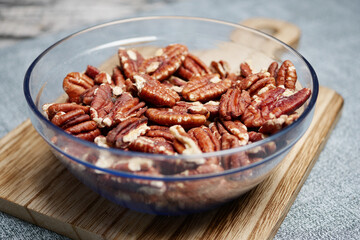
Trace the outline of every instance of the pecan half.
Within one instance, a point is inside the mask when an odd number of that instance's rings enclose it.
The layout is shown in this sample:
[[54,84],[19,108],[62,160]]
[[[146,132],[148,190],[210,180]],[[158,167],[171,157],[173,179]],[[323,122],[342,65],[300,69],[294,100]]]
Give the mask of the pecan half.
[[238,88],[242,90],[246,90],[250,88],[254,83],[261,79],[268,78],[270,77],[270,73],[266,72],[261,72],[254,74],[250,75],[245,78],[241,80],[237,86],[237,88]]
[[101,71],[97,68],[91,65],[88,65],[86,70],[85,73],[88,76],[93,79],[95,79],[95,78],[100,72]]
[[242,115],[249,104],[251,103],[251,99],[249,94],[246,90],[241,91],[238,89],[228,89],[226,93],[221,96],[219,108],[219,114],[222,119],[227,120],[235,119]]
[[140,67],[144,60],[143,56],[136,50],[134,49],[129,49],[127,50],[123,48],[119,48],[118,53],[119,60],[120,64],[120,66],[122,69],[126,78],[131,78],[133,75],[138,73]]
[[206,116],[206,118],[208,118],[210,114],[209,110],[203,104],[199,102],[190,102],[180,101],[175,104],[172,109],[177,112],[181,112],[195,114],[200,114]]
[[191,78],[191,79],[183,89],[182,95],[186,100],[191,101],[197,101],[204,102],[208,101],[213,100],[219,97],[230,88],[231,84],[231,80],[227,79],[221,80],[217,74],[208,74],[201,76],[195,76]]
[[140,73],[143,73],[148,74],[157,80],[162,81],[170,77],[181,65],[185,58],[185,56],[181,54],[182,55],[178,54],[171,57],[167,58],[164,56],[157,56],[152,58],[146,59],[140,69]]
[[179,76],[187,80],[189,80],[194,76],[198,76],[208,74],[212,73],[211,72],[211,71],[205,63],[193,54],[189,53],[186,57],[182,65],[181,65],[176,73]]
[[[174,140],[174,147],[178,153],[187,155],[194,154],[201,154],[202,152],[198,145],[190,136],[184,129],[181,125],[175,125],[171,127],[170,126],[169,130],[175,139]],[[204,163],[205,161],[203,158],[200,163],[199,161],[198,164]]]
[[[193,128],[188,131],[188,134],[196,141],[202,152],[211,152],[218,151],[221,149],[220,142],[213,134],[209,128],[204,126],[199,127]],[[206,161],[207,164],[219,164],[219,159],[216,157],[209,157]]]
[[229,64],[225,61],[223,60],[219,60],[221,61],[212,61],[210,64],[211,67],[209,68],[211,69],[213,73],[217,73],[223,79],[228,77],[230,73],[230,68]]
[[277,62],[272,62],[269,66],[267,70],[267,72],[269,72],[271,77],[274,77],[275,79],[277,78],[278,64]]
[[80,103],[80,95],[85,91],[90,88],[94,86],[94,81],[89,77],[85,74],[77,72],[72,72],[68,74],[67,75],[63,81],[63,88],[66,93],[67,93],[70,102]]
[[155,126],[150,126],[148,131],[146,132],[145,136],[149,137],[153,137],[154,138],[159,137],[163,138],[168,141],[173,142],[175,139],[173,135],[170,131],[169,127],[164,126],[160,126],[154,125]]
[[304,104],[310,96],[312,91],[308,88],[304,88],[289,96],[284,96],[279,98],[272,107],[272,109],[270,113],[271,114],[275,115],[275,117],[278,117],[285,114],[287,115],[292,113]]
[[153,153],[170,155],[176,154],[171,144],[167,142],[164,138],[158,137],[154,138],[143,136],[136,138],[129,146],[129,149],[135,151],[150,153]]
[[126,82],[125,78],[123,74],[119,68],[118,66],[117,66],[113,68],[112,77],[112,81],[114,85],[113,87],[113,91],[114,95],[118,96],[119,95],[124,91],[126,90]]
[[106,138],[109,144],[118,148],[122,148],[123,149],[127,147],[141,135],[145,133],[148,129],[147,123],[147,119],[145,118],[130,118],[120,123],[114,128],[110,131],[109,132]]
[[91,101],[90,113],[93,120],[97,123],[99,127],[111,126],[112,122],[105,121],[107,116],[110,112],[113,107],[112,96],[112,90],[109,84],[102,84],[96,91],[92,103]]
[[197,127],[203,125],[206,121],[206,116],[199,114],[192,114],[180,112],[173,111],[172,109],[162,108],[150,108],[146,111],[145,115],[149,118],[149,120],[158,124],[166,126],[179,125],[187,129],[194,127]]
[[234,120],[236,121],[222,121],[222,123],[226,130],[231,134],[238,138],[239,142],[240,145],[242,146],[247,144],[249,140],[249,136],[247,131],[247,127],[240,121],[238,120]]
[[61,127],[66,132],[77,137],[85,140],[92,141],[99,135],[100,135],[100,131],[94,121],[90,120],[90,115],[86,114],[84,110],[79,108],[80,109],[76,109],[66,112],[60,112],[56,113],[54,117],[50,121],[57,126]]
[[[223,156],[222,161],[222,165],[224,169],[230,169],[245,166],[251,163],[247,154],[243,151],[239,152],[228,155]],[[242,146],[238,138],[233,135],[228,134],[224,134],[222,137],[221,146],[223,150],[234,148]]]
[[252,73],[253,75],[252,70],[250,66],[247,62],[243,62],[245,63],[241,63],[240,66],[240,75],[244,78],[246,78],[252,75]]
[[129,93],[125,92],[119,96],[116,100],[109,114],[106,116],[107,120],[103,122],[109,122],[110,126],[115,123],[116,124],[121,122],[132,117],[140,117],[144,114],[147,109],[146,105],[145,107],[145,102],[140,102],[139,98],[135,98]]
[[295,121],[299,116],[296,112],[295,114],[289,115],[282,115],[276,118],[267,120],[259,129],[259,133],[272,134],[273,134],[279,131],[285,127],[289,125]]
[[79,105],[75,103],[55,103],[51,104],[46,104],[43,106],[43,110],[47,115],[49,120],[53,120],[52,119],[57,113],[62,112],[66,113],[70,111],[80,109],[84,111],[85,113],[89,113],[90,107],[86,106]]
[[276,83],[277,86],[281,86],[282,85],[289,89],[294,90],[295,90],[295,87],[297,79],[297,75],[295,67],[291,61],[289,60],[285,60],[287,61],[284,61],[277,72]]
[[93,100],[96,92],[99,87],[99,85],[94,85],[92,88],[88,89],[81,94],[80,94],[79,98],[81,103],[85,104],[86,105],[91,105],[91,103]]
[[174,44],[170,44],[167,46],[158,50],[155,54],[157,56],[163,55],[164,56],[168,58],[170,58],[177,55],[181,55],[186,56],[188,53],[188,48],[184,45],[176,43]]
[[134,74],[133,79],[138,92],[138,96],[145,101],[151,104],[158,106],[167,106],[171,107],[175,105],[175,103],[180,100],[180,96],[174,91],[162,84],[158,81],[154,79],[150,76],[145,74],[135,75]]

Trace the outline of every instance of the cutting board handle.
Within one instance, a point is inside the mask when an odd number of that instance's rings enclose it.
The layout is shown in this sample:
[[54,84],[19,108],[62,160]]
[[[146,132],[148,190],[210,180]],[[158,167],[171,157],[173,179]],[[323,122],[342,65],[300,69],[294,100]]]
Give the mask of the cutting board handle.
[[240,24],[266,33],[282,41],[292,47],[297,48],[300,39],[301,33],[300,28],[293,24],[286,21],[268,18],[250,18],[240,22]]

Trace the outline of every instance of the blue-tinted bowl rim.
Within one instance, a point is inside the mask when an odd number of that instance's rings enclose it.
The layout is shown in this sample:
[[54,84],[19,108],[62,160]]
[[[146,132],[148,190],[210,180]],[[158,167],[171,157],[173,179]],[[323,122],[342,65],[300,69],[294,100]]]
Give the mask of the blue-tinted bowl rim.
[[[288,133],[299,125],[310,114],[314,107],[318,96],[319,86],[317,76],[313,68],[307,60],[299,53],[294,49],[283,42],[263,32],[238,24],[215,19],[197,17],[167,16],[151,16],[147,17],[142,17],[122,19],[93,26],[74,33],[58,41],[49,47],[44,51],[32,62],[25,75],[23,87],[25,97],[30,109],[39,120],[62,136],[87,147],[95,148],[101,151],[108,151],[113,154],[120,156],[149,158],[153,160],[178,159],[194,159],[220,156],[232,154],[250,149],[273,141]],[[40,60],[44,56],[55,47],[68,40],[78,35],[101,28],[128,22],[155,20],[167,20],[165,19],[177,20],[196,21],[211,22],[230,26],[246,30],[255,33],[271,40],[277,42],[304,61],[311,74],[313,87],[309,103],[300,116],[294,123],[278,132],[260,141],[236,148],[214,152],[192,155],[177,155],[171,156],[159,154],[145,153],[127,151],[123,151],[119,149],[111,148],[106,148],[99,146],[94,143],[83,140],[73,136],[67,133],[60,128],[51,123],[37,108],[30,94],[30,80],[31,74],[36,65]],[[98,167],[88,162],[77,159],[58,148],[44,136],[41,136],[46,140],[48,144],[61,153],[73,160],[88,167],[112,174],[124,177],[130,177],[153,180],[166,180],[164,181],[199,179],[211,177],[216,177],[245,171],[272,160],[277,155],[271,155],[259,161],[240,168],[226,170],[222,172],[212,174],[189,176],[166,176],[162,177],[148,176],[144,176],[116,170]],[[301,136],[299,136],[296,141],[290,144],[280,152],[276,152],[276,154],[281,154],[295,144]]]

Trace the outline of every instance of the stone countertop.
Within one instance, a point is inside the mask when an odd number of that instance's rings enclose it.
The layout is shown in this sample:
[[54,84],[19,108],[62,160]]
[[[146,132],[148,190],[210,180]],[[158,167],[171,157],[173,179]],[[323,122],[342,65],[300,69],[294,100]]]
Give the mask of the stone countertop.
[[[360,21],[360,2],[355,0],[343,1],[332,0],[328,1],[317,0],[313,1],[279,0],[233,1],[199,0],[195,2],[188,0],[177,1],[165,0],[146,0],[134,1],[128,0],[86,1],[77,1],[76,8],[71,1],[30,0],[14,1],[0,1],[0,94],[2,98],[0,108],[0,138],[27,118],[24,113],[27,109],[22,90],[22,83],[25,72],[30,64],[40,53],[54,42],[65,36],[86,26],[126,17],[156,15],[182,15],[213,18],[233,22],[239,22],[251,17],[269,17],[288,21],[300,27],[302,34],[298,50],[313,66],[318,76],[320,84],[336,90],[345,100],[342,115],[320,156],[277,233],[274,239],[360,239],[360,150],[359,137],[360,127],[358,122],[360,109],[360,83],[358,79],[360,75],[360,59],[358,55],[360,48],[360,29],[357,25]],[[0,239],[68,239],[57,234],[0,212]]]

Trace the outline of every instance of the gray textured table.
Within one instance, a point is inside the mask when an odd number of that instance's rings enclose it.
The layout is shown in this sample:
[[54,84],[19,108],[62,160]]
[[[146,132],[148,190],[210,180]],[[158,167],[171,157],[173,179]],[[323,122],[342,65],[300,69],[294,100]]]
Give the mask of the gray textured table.
[[[43,9],[49,1],[28,1],[20,12],[35,11],[36,17],[29,13],[28,32],[21,31],[13,33],[17,22],[11,20],[17,13],[10,1],[0,1],[0,94],[1,98],[0,113],[0,138],[27,118],[25,101],[23,97],[22,88],[23,77],[27,68],[37,55],[54,42],[70,33],[87,25],[130,16],[161,15],[184,15],[214,18],[233,22],[237,22],[252,17],[272,17],[292,22],[301,28],[302,36],[298,50],[312,65],[317,73],[321,85],[334,89],[342,95],[345,100],[342,116],[294,203],[274,239],[360,239],[360,152],[359,137],[360,127],[358,122],[360,109],[360,85],[359,81],[360,71],[360,60],[359,56],[360,46],[360,1],[323,1],[319,0],[313,1],[280,0],[268,1],[264,0],[250,1],[210,1],[202,0],[194,2],[188,0],[178,1],[169,1],[143,0],[138,2],[124,1],[100,1],[96,4],[87,6],[94,17],[71,16],[74,12],[70,1],[63,1],[68,5],[57,5],[48,12]],[[59,235],[0,212],[0,239],[67,239]],[[65,24],[59,25],[51,18],[56,14],[63,14],[58,16]],[[41,21],[43,28],[34,27],[31,22]],[[68,20],[72,17],[73,21]]]

